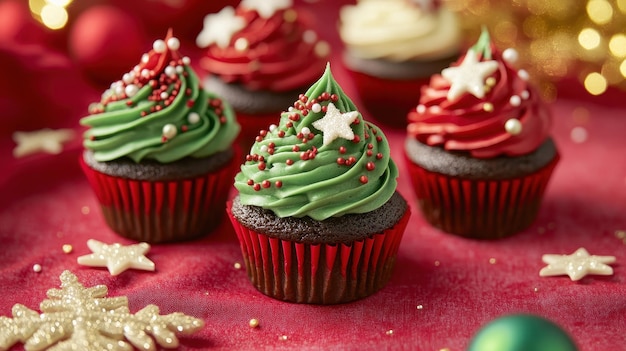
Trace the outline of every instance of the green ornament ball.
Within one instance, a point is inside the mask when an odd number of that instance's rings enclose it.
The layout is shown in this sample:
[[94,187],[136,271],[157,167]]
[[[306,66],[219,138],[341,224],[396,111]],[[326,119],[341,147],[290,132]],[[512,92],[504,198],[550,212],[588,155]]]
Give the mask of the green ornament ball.
[[468,351],[579,351],[572,339],[558,326],[552,322],[543,318],[532,315],[518,314],[520,315],[511,315],[499,318],[492,321],[484,327],[475,335],[470,344]]

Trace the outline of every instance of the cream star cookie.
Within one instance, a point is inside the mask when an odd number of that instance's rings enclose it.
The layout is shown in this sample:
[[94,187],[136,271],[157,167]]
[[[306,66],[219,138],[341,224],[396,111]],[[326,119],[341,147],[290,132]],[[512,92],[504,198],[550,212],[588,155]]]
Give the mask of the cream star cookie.
[[143,242],[138,244],[125,246],[118,243],[108,245],[93,239],[87,240],[87,246],[94,253],[78,257],[77,262],[82,265],[93,267],[107,267],[111,275],[117,275],[128,269],[135,269],[151,271],[155,271],[155,264],[144,256],[150,248],[149,244]]
[[64,143],[73,139],[75,135],[74,131],[70,129],[57,129],[55,130],[47,128],[29,132],[24,132],[18,131],[13,133],[13,140],[18,144],[13,150],[13,157],[18,158],[39,152],[45,152],[51,154],[59,154],[63,149],[63,143]]
[[312,125],[317,129],[323,132],[323,145],[327,145],[339,137],[348,140],[354,139],[354,132],[350,126],[359,115],[359,111],[353,111],[342,113],[337,109],[333,103],[329,103],[327,106],[327,111],[323,118],[312,123]]
[[259,15],[264,18],[270,18],[276,11],[289,8],[292,6],[292,0],[244,0],[240,3],[242,7],[254,10],[256,10]]
[[600,256],[590,255],[585,248],[580,248],[570,255],[546,254],[542,256],[542,261],[549,265],[541,269],[539,275],[542,276],[568,275],[572,281],[577,281],[589,274],[600,275],[613,275],[613,269],[607,265],[616,261],[615,256]]
[[477,54],[470,48],[459,66],[446,68],[441,73],[443,78],[447,80],[451,85],[447,95],[448,100],[453,101],[457,99],[467,92],[482,100],[485,94],[485,81],[488,76],[495,72],[498,67],[498,63],[493,60],[479,62]]
[[204,21],[204,27],[197,37],[196,39],[196,43],[199,47],[204,48],[214,43],[216,43],[219,47],[224,48],[228,46],[233,35],[245,27],[245,20],[235,14],[235,9],[231,6],[227,6],[217,13],[205,16]]

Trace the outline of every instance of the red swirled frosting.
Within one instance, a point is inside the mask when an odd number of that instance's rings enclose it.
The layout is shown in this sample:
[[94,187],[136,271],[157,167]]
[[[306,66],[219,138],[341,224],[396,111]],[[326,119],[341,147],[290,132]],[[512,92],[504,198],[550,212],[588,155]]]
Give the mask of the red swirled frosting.
[[277,92],[283,92],[310,85],[322,74],[329,55],[329,45],[324,41],[320,40],[307,21],[304,15],[291,8],[277,10],[268,18],[263,17],[255,10],[239,5],[235,10],[235,16],[242,18],[246,26],[234,33],[226,47],[213,43],[208,46],[200,62],[201,67],[211,74],[219,76],[221,80],[227,83],[241,84],[250,90],[267,90]]
[[[479,98],[467,92],[454,99],[449,100],[448,96],[452,83],[441,74],[433,75],[429,85],[422,88],[419,106],[408,114],[408,135],[427,145],[443,147],[445,150],[467,152],[473,157],[485,159],[500,156],[518,156],[530,153],[537,149],[548,137],[552,117],[547,107],[527,80],[529,75],[526,71],[513,68],[510,63],[516,61],[517,53],[511,49],[505,50],[504,54],[498,51],[484,31],[479,42],[465,55],[478,54],[478,63],[493,60],[497,63],[497,68],[485,78],[484,97]],[[462,57],[450,67],[459,67],[466,57]]]

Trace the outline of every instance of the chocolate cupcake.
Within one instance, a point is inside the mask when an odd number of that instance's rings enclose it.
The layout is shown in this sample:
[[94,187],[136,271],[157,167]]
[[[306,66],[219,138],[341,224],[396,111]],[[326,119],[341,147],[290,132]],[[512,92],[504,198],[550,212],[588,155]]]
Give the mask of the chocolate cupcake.
[[432,78],[429,85],[423,89],[419,105],[408,116],[408,136],[405,149],[412,180],[423,216],[433,225],[447,232],[471,238],[492,239],[508,236],[527,228],[536,218],[548,181],[559,158],[556,146],[549,135],[551,116],[546,105],[528,82],[528,72],[511,67],[517,58],[516,50],[508,49],[501,54],[490,40],[488,32],[484,30],[478,42],[457,62]]
[[379,128],[365,121],[352,102],[343,92],[327,68],[323,76],[304,93],[287,112],[282,113],[279,126],[273,125],[267,130],[262,130],[235,179],[235,186],[240,194],[226,207],[239,239],[248,274],[254,286],[263,293],[274,298],[297,303],[332,304],[348,302],[368,296],[382,288],[390,278],[400,242],[410,214],[407,203],[396,190],[398,170],[390,157],[389,146],[384,134]]
[[240,139],[247,149],[260,129],[266,128],[270,123],[277,123],[280,112],[297,98],[299,93],[303,91],[320,76],[329,55],[329,45],[317,36],[304,13],[293,8],[292,1],[254,1],[244,0],[235,8],[228,6],[216,14],[210,14],[205,17],[203,30],[197,37],[196,44],[205,50],[199,66],[208,74],[204,80],[205,87],[221,96],[232,105],[243,128]]
[[342,62],[353,78],[357,91],[366,110],[375,118],[381,118],[380,122],[393,127],[406,127],[406,115],[414,106],[422,86],[427,85],[431,75],[440,72],[458,57],[461,37],[457,17],[445,6],[435,1],[410,1],[402,0],[368,1],[360,0],[354,5],[346,5],[341,9],[339,34],[345,46]]
[[181,56],[178,50],[180,43],[169,31],[165,40],[155,40],[152,51],[143,55],[140,63],[103,93],[101,101],[90,106],[90,115],[81,119],[80,124],[90,127],[84,134],[84,152],[80,160],[83,169],[100,203],[106,223],[118,234],[131,239],[153,243],[187,240],[207,234],[219,223],[224,205],[230,188],[229,180],[236,171],[237,159],[235,150],[231,146],[239,130],[232,108],[218,97],[202,88],[196,75],[189,65],[189,58]]

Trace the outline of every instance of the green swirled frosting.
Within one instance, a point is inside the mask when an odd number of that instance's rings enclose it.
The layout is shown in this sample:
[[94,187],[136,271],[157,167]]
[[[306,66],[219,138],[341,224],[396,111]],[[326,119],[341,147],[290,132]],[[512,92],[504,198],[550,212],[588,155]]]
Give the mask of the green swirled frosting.
[[230,105],[222,101],[215,95],[204,90],[200,84],[197,76],[191,68],[187,57],[181,57],[177,50],[180,42],[169,33],[165,40],[155,40],[154,49],[143,56],[141,62],[103,93],[101,102],[94,104],[90,107],[90,115],[80,120],[81,125],[90,127],[84,134],[84,147],[93,151],[96,161],[110,161],[126,157],[138,162],[145,160],[153,160],[163,163],[170,163],[186,157],[202,158],[230,148],[240,129]]
[[257,206],[273,211],[279,217],[309,217],[319,220],[350,214],[366,213],[375,210],[387,202],[396,190],[398,170],[390,155],[389,144],[383,132],[373,124],[364,121],[351,100],[344,93],[327,67],[323,76],[302,95],[287,112],[283,112],[278,126],[273,125],[266,131],[261,131],[235,179],[235,186],[239,191],[241,204]]

